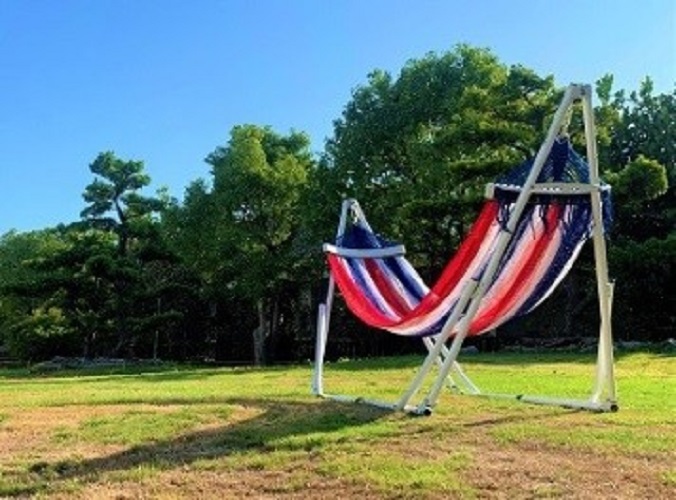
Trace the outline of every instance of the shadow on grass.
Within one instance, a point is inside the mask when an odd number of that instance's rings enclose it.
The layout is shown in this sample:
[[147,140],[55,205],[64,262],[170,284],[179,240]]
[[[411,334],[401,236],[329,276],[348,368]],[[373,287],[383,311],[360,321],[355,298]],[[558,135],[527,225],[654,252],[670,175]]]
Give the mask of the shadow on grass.
[[576,410],[560,408],[552,409],[538,411],[531,414],[526,414],[518,413],[495,417],[483,418],[479,420],[473,420],[460,425],[465,428],[471,428],[490,427],[513,423],[537,422],[541,420],[546,421],[550,421],[554,418],[565,416],[575,413],[583,413],[583,410]]
[[340,438],[328,436],[334,432],[369,424],[392,412],[362,405],[348,405],[327,401],[308,403],[295,401],[267,400],[244,398],[223,398],[223,403],[261,412],[251,418],[218,427],[201,430],[162,440],[135,446],[125,450],[97,458],[76,461],[68,460],[51,463],[38,461],[29,468],[30,472],[40,478],[46,490],[50,490],[61,481],[93,482],[98,480],[100,475],[110,472],[132,471],[145,466],[164,470],[191,464],[197,461],[223,458],[248,452],[261,453],[276,451],[311,451],[325,445],[327,440]]
[[[273,452],[311,452],[323,449],[332,442],[342,442],[348,439],[345,435],[335,434],[348,429],[367,425],[393,413],[388,411],[364,405],[348,405],[324,400],[314,403],[278,401],[247,398],[225,398],[222,403],[261,411],[253,417],[222,426],[192,432],[171,438],[134,446],[122,451],[94,458],[82,460],[67,459],[54,462],[36,462],[28,468],[34,479],[32,486],[17,488],[15,496],[30,494],[58,492],[61,484],[74,481],[81,485],[107,480],[105,475],[109,473],[132,473],[140,468],[148,468],[160,471],[189,466],[199,461],[215,460],[249,454],[255,456]],[[527,415],[507,415],[500,417],[489,417],[460,424],[464,428],[491,427],[517,422],[545,420],[560,415],[569,414],[570,410],[542,411]],[[372,435],[366,430],[362,439],[383,439],[382,432]],[[392,435],[402,436],[407,431],[399,426],[392,428]],[[234,471],[247,466],[235,462],[233,470],[225,463],[222,469]]]

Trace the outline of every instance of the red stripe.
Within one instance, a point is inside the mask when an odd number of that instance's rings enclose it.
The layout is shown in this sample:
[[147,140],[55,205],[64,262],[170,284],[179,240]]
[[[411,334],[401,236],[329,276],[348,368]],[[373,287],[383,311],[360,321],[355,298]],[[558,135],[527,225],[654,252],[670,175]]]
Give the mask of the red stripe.
[[434,292],[441,296],[445,296],[453,290],[478,251],[484,240],[488,230],[495,221],[499,210],[499,203],[494,200],[486,202],[482,210],[470,231],[453,257],[446,266],[439,279],[435,284],[433,288]]
[[537,242],[530,246],[530,252],[519,255],[519,263],[517,272],[513,275],[499,277],[501,287],[489,306],[485,309],[480,311],[471,324],[469,335],[476,335],[483,332],[485,328],[507,312],[518,298],[528,280],[529,275],[536,269],[538,261],[544,256],[547,247],[556,234],[556,227],[559,221],[560,206],[556,203],[548,207],[545,230],[538,238]]
[[388,318],[373,304],[366,298],[345,268],[342,262],[343,259],[333,254],[327,254],[327,258],[331,271],[332,275],[342,294],[348,307],[354,314],[368,325],[379,328],[386,328],[392,326],[393,322]]
[[489,230],[496,219],[500,205],[496,200],[487,201],[467,236],[456,253],[446,266],[441,276],[431,290],[414,310],[414,317],[419,317],[428,314],[436,308],[442,300],[452,292],[477,253]]
[[373,260],[375,259],[365,259],[365,265],[370,275],[386,302],[394,311],[399,317],[403,317],[411,311],[411,309],[406,303],[402,296],[398,292],[391,281],[382,271],[378,263]]

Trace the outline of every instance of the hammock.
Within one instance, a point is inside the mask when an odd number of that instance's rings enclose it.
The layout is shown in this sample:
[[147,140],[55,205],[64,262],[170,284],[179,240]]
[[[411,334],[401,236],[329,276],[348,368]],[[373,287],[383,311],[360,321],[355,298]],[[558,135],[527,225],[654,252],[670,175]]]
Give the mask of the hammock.
[[[435,284],[429,288],[404,255],[403,246],[383,239],[374,233],[361,210],[353,211],[355,217],[350,226],[334,245],[324,245],[332,275],[351,312],[368,325],[403,336],[427,336],[437,334],[457,304],[467,280],[479,280],[495,248],[497,239],[509,216],[526,173],[530,170],[532,161],[527,161],[493,184],[493,197],[486,202],[470,232]],[[494,329],[512,318],[529,313],[549,296],[571,268],[584,243],[592,233],[592,214],[589,196],[578,196],[573,192],[552,187],[547,192],[535,196],[523,212],[469,328],[468,335],[477,335]],[[540,183],[548,182],[550,186],[588,182],[588,165],[571,147],[566,139],[555,143],[538,179]]]
[[[599,179],[591,85],[571,84],[566,90],[535,158],[524,163],[488,186],[487,200],[469,233],[434,285],[428,287],[406,258],[403,245],[385,240],[373,232],[357,200],[344,200],[336,240],[324,246],[331,272],[325,301],[319,304],[312,388],[314,394],[335,400],[368,403],[379,407],[428,415],[436,404],[445,384],[465,394],[514,398],[522,402],[596,411],[617,411],[617,402],[614,375],[611,315],[614,284],[608,278],[605,231],[611,220],[610,188]],[[464,339],[493,329],[512,318],[530,312],[545,300],[567,274],[587,239],[592,239],[600,322],[596,369],[593,388],[588,400],[524,395],[494,395],[481,391],[465,373],[457,361]],[[428,352],[411,383],[396,403],[324,392],[324,361],[336,284],[353,313],[367,324],[400,335],[422,337]],[[580,101],[588,163],[574,151],[567,140],[558,137],[565,128],[576,101]],[[417,405],[410,404],[434,366],[440,367],[433,382]]]

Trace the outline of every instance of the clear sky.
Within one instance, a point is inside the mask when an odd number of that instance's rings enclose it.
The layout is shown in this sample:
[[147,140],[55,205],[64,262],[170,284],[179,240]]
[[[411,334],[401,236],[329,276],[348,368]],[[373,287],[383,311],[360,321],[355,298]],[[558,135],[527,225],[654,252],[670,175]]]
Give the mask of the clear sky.
[[368,72],[377,68],[397,74],[406,61],[433,52],[449,51],[459,42],[489,48],[506,64],[523,64],[544,76],[552,74],[561,86],[573,81],[592,83],[607,72],[614,73],[617,87],[633,91],[647,74],[653,79],[659,92],[672,92],[676,83],[676,0],[667,0],[221,0],[1,0],[0,11],[0,232],[38,229],[78,220],[84,187],[94,178],[87,167],[100,151],[112,150],[122,159],[143,160],[152,180],[151,191],[165,185],[179,200],[188,184],[199,177],[209,178],[209,170],[203,159],[218,146],[226,143],[233,125],[248,123],[270,126],[280,134],[295,129],[309,133],[315,151],[320,151],[355,87],[365,83]]

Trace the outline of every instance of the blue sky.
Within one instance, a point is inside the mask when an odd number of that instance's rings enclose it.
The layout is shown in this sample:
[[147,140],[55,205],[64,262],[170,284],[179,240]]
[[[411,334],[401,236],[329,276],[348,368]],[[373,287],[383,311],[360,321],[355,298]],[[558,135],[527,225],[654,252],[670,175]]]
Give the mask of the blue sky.
[[143,160],[153,181],[151,190],[164,186],[179,200],[188,184],[199,177],[209,178],[209,168],[202,160],[218,146],[226,143],[232,126],[245,123],[268,125],[281,134],[294,129],[307,132],[318,152],[356,86],[365,83],[367,74],[376,67],[397,74],[406,61],[431,51],[444,52],[461,42],[489,48],[506,64],[522,64],[543,75],[552,74],[561,86],[573,81],[592,83],[607,72],[615,74],[617,88],[636,89],[646,74],[652,77],[659,92],[672,92],[676,83],[676,3],[672,0],[564,0],[194,0],[1,0],[0,13],[0,235],[11,229],[26,231],[78,220],[84,188],[93,178],[87,167],[100,151],[112,150],[123,159]]

